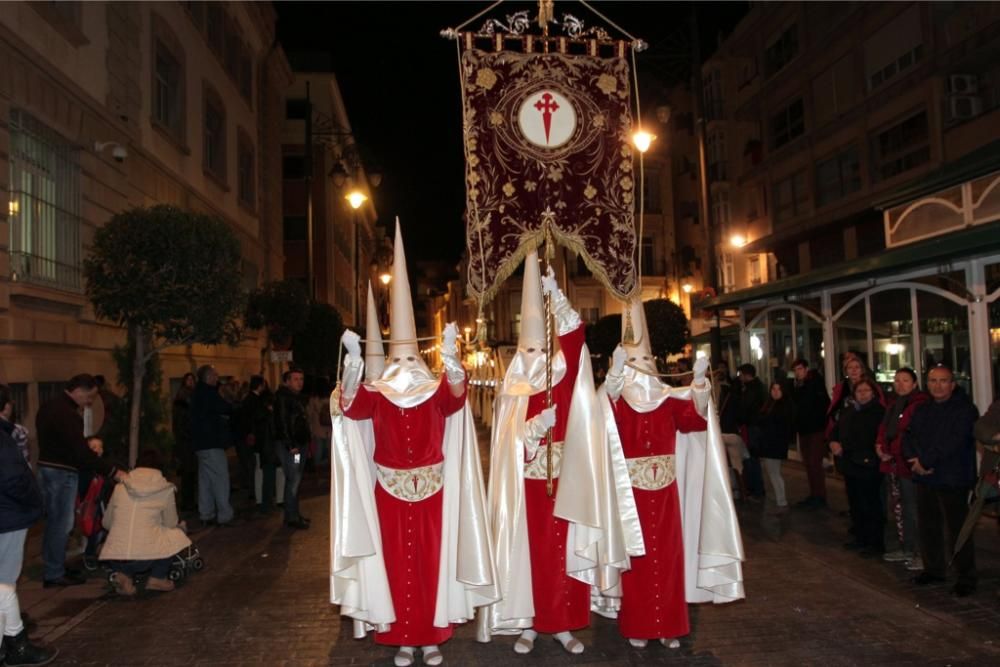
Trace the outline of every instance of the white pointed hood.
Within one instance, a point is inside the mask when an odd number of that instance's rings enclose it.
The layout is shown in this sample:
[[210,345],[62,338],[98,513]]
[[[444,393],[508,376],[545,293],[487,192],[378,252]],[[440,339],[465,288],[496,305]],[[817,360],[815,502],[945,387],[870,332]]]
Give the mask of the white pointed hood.
[[381,333],[381,326],[379,320],[371,283],[370,280],[368,286],[366,328],[365,361],[365,382],[371,382],[381,377],[385,366],[385,353]]
[[[643,412],[650,408],[659,406],[669,393],[669,387],[661,381],[657,375],[658,371],[651,349],[649,333],[645,318],[643,304],[637,295],[627,303],[623,317],[623,336],[622,345],[628,355],[624,371],[625,383],[622,395],[633,408]],[[631,324],[633,339],[627,341],[629,324]],[[649,372],[645,373],[631,366],[636,366]]]
[[[518,348],[505,373],[503,392],[510,394],[535,394],[546,389],[546,353],[545,316],[537,251],[533,249],[526,256],[523,274],[521,306],[520,332],[518,342]],[[566,370],[565,360],[561,351],[556,353],[553,362],[553,387],[564,377]]]
[[396,222],[391,298],[389,358],[380,379],[373,383],[376,389],[392,402],[401,407],[411,407],[422,402],[431,396],[437,388],[438,380],[424,363],[416,339],[416,329],[400,224],[397,217]]

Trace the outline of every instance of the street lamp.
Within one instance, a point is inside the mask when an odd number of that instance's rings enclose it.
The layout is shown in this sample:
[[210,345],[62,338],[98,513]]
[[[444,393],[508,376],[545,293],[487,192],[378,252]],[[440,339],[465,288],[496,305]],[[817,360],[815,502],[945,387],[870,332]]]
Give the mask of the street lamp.
[[738,248],[742,248],[747,242],[744,236],[740,234],[733,234],[730,239],[730,243],[733,247]]
[[681,287],[682,291],[687,294],[689,294],[693,291],[694,287],[689,280],[685,280]]
[[383,272],[379,277],[382,284],[388,286],[392,278],[391,274],[387,272]]
[[645,130],[639,129],[633,134],[632,139],[634,146],[642,153],[647,152],[650,147],[652,142],[656,139],[656,135],[646,132]]
[[353,190],[344,197],[349,203],[352,208],[356,210],[360,208],[369,198],[358,190]]

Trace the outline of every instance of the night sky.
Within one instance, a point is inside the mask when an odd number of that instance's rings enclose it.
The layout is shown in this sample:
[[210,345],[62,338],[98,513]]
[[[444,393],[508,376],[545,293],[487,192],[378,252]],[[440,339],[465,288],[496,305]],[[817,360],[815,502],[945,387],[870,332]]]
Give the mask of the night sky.
[[[330,52],[355,134],[384,180],[373,196],[381,224],[400,216],[409,258],[458,261],[465,244],[461,218],[464,208],[463,156],[461,146],[461,109],[456,45],[439,37],[441,28],[457,26],[489,6],[487,2],[366,2],[320,3],[277,2],[279,38],[285,51]],[[597,2],[592,4],[627,31],[648,42],[651,48],[638,56],[642,99],[655,98],[658,88],[689,73],[691,3],[635,2]],[[697,4],[703,60],[714,50],[719,34],[727,34],[747,10],[747,2]],[[587,26],[602,25],[616,38],[620,35],[578,2],[560,1],[554,5],[557,19],[567,12],[583,20]],[[537,12],[537,3],[505,2],[488,15],[499,18],[524,8]],[[468,29],[479,29],[486,17],[473,22]]]

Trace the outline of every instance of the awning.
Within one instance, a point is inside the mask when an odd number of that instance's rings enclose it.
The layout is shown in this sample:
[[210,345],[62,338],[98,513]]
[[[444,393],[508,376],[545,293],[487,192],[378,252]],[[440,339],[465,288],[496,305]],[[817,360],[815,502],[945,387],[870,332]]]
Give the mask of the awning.
[[1000,221],[972,227],[931,239],[878,253],[870,256],[836,264],[809,272],[746,289],[720,295],[699,304],[701,309],[716,309],[779,296],[795,295],[835,283],[851,282],[894,272],[945,262],[952,262],[1000,251]]

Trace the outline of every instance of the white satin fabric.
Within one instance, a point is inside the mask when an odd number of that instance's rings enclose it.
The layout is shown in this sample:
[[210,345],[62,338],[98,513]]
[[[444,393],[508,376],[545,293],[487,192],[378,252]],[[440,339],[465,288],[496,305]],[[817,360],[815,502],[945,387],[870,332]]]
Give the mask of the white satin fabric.
[[[571,522],[567,537],[567,573],[596,587],[609,596],[620,596],[620,573],[629,568],[629,556],[644,553],[640,526],[620,441],[609,438],[594,389],[589,352],[585,345],[581,351],[579,372],[574,385],[563,452],[561,482],[557,493],[555,514]],[[487,643],[493,634],[515,634],[533,625],[534,607],[529,571],[531,567],[524,496],[524,461],[530,435],[526,416],[530,395],[544,390],[544,377],[536,390],[528,391],[525,372],[513,363],[515,382],[509,367],[503,389],[497,398],[493,421],[488,506],[501,601],[479,610],[476,640]],[[561,378],[565,376],[565,362],[563,358]]]
[[406,408],[413,407],[422,403],[431,397],[439,386],[439,380],[428,368],[421,359],[415,358],[412,362],[404,358],[397,361],[393,361],[386,365],[380,378],[371,383],[370,388],[380,393],[397,407]]
[[[396,620],[387,578],[374,495],[374,432],[371,420],[356,421],[343,416],[339,409],[339,396],[336,390],[331,397],[333,448],[331,479],[331,603],[341,605],[340,614],[354,618],[354,637],[360,639],[370,630],[385,631]],[[447,627],[449,623],[464,623],[474,616],[476,607],[495,602],[499,596],[488,527],[483,482],[474,422],[467,402],[462,410],[447,418],[443,442],[444,462],[442,541],[434,622],[435,627]]]
[[[519,348],[512,359],[506,371],[501,387],[502,394],[512,396],[533,395],[546,390],[546,353],[542,352],[529,353]],[[557,351],[553,357],[552,372],[552,386],[558,385],[566,375],[567,369],[565,358],[562,351]]]

